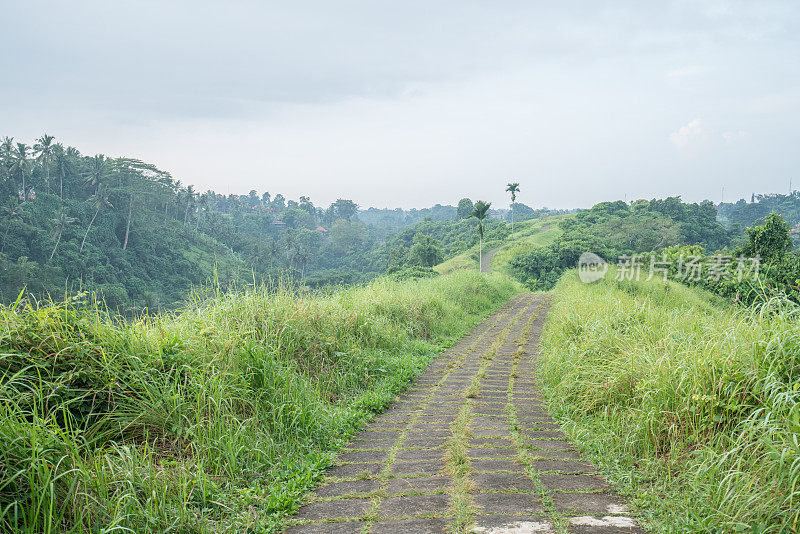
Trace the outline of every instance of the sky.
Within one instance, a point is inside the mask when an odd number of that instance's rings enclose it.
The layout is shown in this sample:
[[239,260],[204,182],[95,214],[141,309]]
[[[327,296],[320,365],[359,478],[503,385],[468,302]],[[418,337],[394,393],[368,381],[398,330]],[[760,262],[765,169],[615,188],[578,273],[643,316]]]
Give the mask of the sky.
[[561,1],[505,0],[301,1],[74,1],[0,0],[4,51],[0,56],[0,133],[29,143],[45,132],[85,153],[136,157],[156,164],[184,183],[224,193],[271,192],[295,199],[304,194],[323,207],[338,198],[351,198],[362,206],[418,208],[468,197],[507,206],[506,182],[520,182],[519,201],[535,207],[565,208],[588,207],[600,201],[681,195],[685,201],[749,199],[751,192],[789,192],[790,180],[800,189],[800,5],[793,1]]

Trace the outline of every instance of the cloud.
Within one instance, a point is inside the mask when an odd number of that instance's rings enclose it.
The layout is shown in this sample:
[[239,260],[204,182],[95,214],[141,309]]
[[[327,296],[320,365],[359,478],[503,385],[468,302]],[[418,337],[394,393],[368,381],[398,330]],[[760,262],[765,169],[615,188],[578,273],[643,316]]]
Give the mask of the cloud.
[[670,142],[679,149],[687,148],[691,144],[700,141],[705,137],[702,120],[700,118],[696,118],[691,121],[674,132],[669,137]]
[[752,135],[748,132],[743,130],[738,131],[729,131],[722,133],[722,137],[727,143],[731,144],[749,141]]

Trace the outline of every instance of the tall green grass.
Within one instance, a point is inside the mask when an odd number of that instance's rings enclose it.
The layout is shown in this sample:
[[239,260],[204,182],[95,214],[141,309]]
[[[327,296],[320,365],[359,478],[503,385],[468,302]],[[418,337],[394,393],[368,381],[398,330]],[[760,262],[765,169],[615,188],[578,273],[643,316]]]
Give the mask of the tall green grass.
[[298,293],[286,287],[256,287],[230,294],[195,299],[183,312],[119,323],[89,305],[73,302],[44,306],[19,304],[0,308],[0,529],[12,532],[140,532],[273,531],[311,485],[336,448],[373,413],[381,409],[444,348],[518,290],[508,278],[461,272],[433,279],[401,282],[384,279],[362,286],[319,295]]
[[543,335],[540,373],[549,400],[572,434],[628,489],[638,510],[660,531],[735,532],[791,532],[800,528],[800,323],[800,308],[777,299],[757,308],[737,309],[715,296],[671,283],[604,280],[587,286],[570,270],[556,286],[556,300]]

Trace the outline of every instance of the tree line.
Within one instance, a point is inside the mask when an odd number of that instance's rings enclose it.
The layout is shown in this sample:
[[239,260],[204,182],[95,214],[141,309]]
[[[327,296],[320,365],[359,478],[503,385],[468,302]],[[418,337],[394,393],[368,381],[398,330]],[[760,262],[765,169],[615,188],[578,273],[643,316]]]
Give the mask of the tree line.
[[[133,158],[82,154],[76,147],[66,146],[47,133],[30,144],[5,136],[0,144],[0,302],[12,302],[23,289],[33,298],[63,297],[63,293],[94,292],[102,295],[111,307],[121,310],[158,310],[175,306],[192,288],[212,280],[223,286],[264,278],[288,276],[311,286],[362,282],[387,272],[414,275],[413,270],[425,269],[480,242],[475,221],[466,219],[475,207],[470,199],[462,199],[458,207],[438,205],[420,210],[361,210],[354,201],[342,198],[325,207],[315,205],[308,196],[288,200],[283,194],[252,190],[247,194],[221,194],[212,190],[202,192],[149,163]],[[483,223],[487,238],[503,238],[508,234],[505,211]],[[528,210],[516,203],[516,221],[548,212]],[[467,203],[470,213],[460,213]]]

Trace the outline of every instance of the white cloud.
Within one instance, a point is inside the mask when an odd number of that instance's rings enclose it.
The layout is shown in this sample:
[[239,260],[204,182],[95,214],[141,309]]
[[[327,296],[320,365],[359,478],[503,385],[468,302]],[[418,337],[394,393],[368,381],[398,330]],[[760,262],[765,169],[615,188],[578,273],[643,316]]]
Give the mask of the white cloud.
[[678,149],[683,149],[696,142],[702,140],[705,136],[703,128],[703,124],[700,118],[695,118],[687,124],[678,129],[677,131],[670,134],[669,139]]
[[748,132],[743,130],[738,131],[729,131],[722,133],[722,137],[726,142],[730,144],[749,141],[752,135]]

